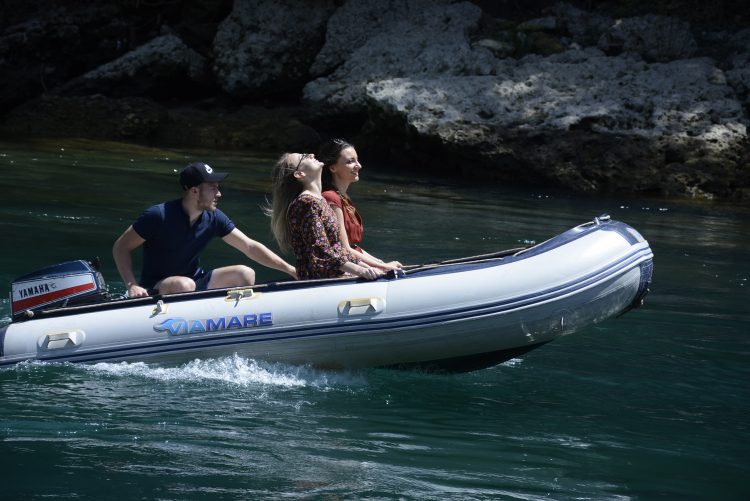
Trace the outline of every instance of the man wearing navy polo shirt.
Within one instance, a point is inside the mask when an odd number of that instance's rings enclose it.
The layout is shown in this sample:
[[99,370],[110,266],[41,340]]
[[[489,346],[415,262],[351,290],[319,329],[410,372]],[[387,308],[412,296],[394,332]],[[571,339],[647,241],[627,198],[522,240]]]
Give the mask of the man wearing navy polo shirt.
[[[297,279],[295,268],[262,244],[246,237],[217,206],[221,193],[218,185],[229,174],[222,172],[216,172],[207,164],[200,162],[190,164],[181,171],[179,180],[183,190],[183,198],[152,206],[142,213],[136,221],[118,238],[113,247],[113,256],[118,270],[126,286],[129,297],[146,296],[150,293],[167,294],[215,288],[236,287],[254,285],[255,273],[253,269],[244,265],[227,266],[206,272],[200,267],[200,254],[214,237],[218,237],[242,252],[249,258],[265,266],[285,272]],[[135,280],[132,263],[132,252],[143,244],[143,260],[140,281]]]

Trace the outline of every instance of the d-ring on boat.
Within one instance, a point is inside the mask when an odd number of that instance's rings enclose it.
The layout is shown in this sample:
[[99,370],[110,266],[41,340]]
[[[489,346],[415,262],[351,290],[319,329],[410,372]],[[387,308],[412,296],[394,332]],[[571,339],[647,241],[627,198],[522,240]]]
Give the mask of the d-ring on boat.
[[632,309],[641,303],[651,282],[653,254],[647,242],[634,228],[603,215],[536,246],[412,267],[372,282],[351,278],[266,283],[243,289],[225,289],[128,299],[110,297],[101,274],[87,261],[73,261],[52,266],[14,280],[11,292],[12,322],[0,329],[0,365],[5,366],[28,360],[59,362],[135,361],[177,363],[199,358],[237,354],[245,357],[325,368],[412,367],[453,372],[467,371],[491,366],[520,355],[557,338]]

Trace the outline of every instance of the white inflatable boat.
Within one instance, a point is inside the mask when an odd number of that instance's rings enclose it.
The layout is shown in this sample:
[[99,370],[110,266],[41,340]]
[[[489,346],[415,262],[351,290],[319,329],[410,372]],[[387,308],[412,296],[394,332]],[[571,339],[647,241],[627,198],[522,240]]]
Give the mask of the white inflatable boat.
[[87,261],[70,261],[15,279],[11,289],[12,321],[0,329],[0,367],[30,360],[61,362],[135,361],[177,363],[197,358],[218,357],[236,353],[244,357],[327,368],[418,367],[428,370],[465,371],[491,366],[524,353],[558,337],[628,311],[641,304],[651,281],[653,254],[648,244],[634,228],[603,216],[533,247],[407,268],[404,272],[374,281],[347,279],[267,283],[244,289],[227,289],[130,299],[110,297],[100,273]]

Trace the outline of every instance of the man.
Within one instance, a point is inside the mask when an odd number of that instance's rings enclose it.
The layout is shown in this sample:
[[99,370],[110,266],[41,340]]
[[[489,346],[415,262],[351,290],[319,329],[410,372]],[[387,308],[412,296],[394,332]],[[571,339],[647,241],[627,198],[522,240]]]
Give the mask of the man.
[[[207,164],[200,162],[190,164],[181,171],[179,180],[183,190],[182,198],[150,207],[117,239],[113,247],[113,256],[118,270],[126,286],[129,297],[142,297],[152,293],[167,294],[216,288],[247,286],[255,283],[255,271],[248,266],[238,265],[219,268],[206,272],[200,267],[200,254],[214,237],[220,237],[228,244],[244,253],[247,257],[265,266],[285,272],[297,279],[296,270],[264,245],[249,238],[237,228],[223,212],[216,208],[221,195],[219,184],[229,173],[216,172]],[[140,282],[133,273],[132,252],[143,244],[143,260]]]

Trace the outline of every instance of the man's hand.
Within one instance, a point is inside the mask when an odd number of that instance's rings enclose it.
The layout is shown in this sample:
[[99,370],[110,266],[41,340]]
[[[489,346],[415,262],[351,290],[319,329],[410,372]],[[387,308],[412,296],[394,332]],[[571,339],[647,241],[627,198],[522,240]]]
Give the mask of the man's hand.
[[128,284],[127,290],[127,294],[129,298],[141,297],[145,297],[149,295],[147,290],[135,283],[130,283],[132,284]]

